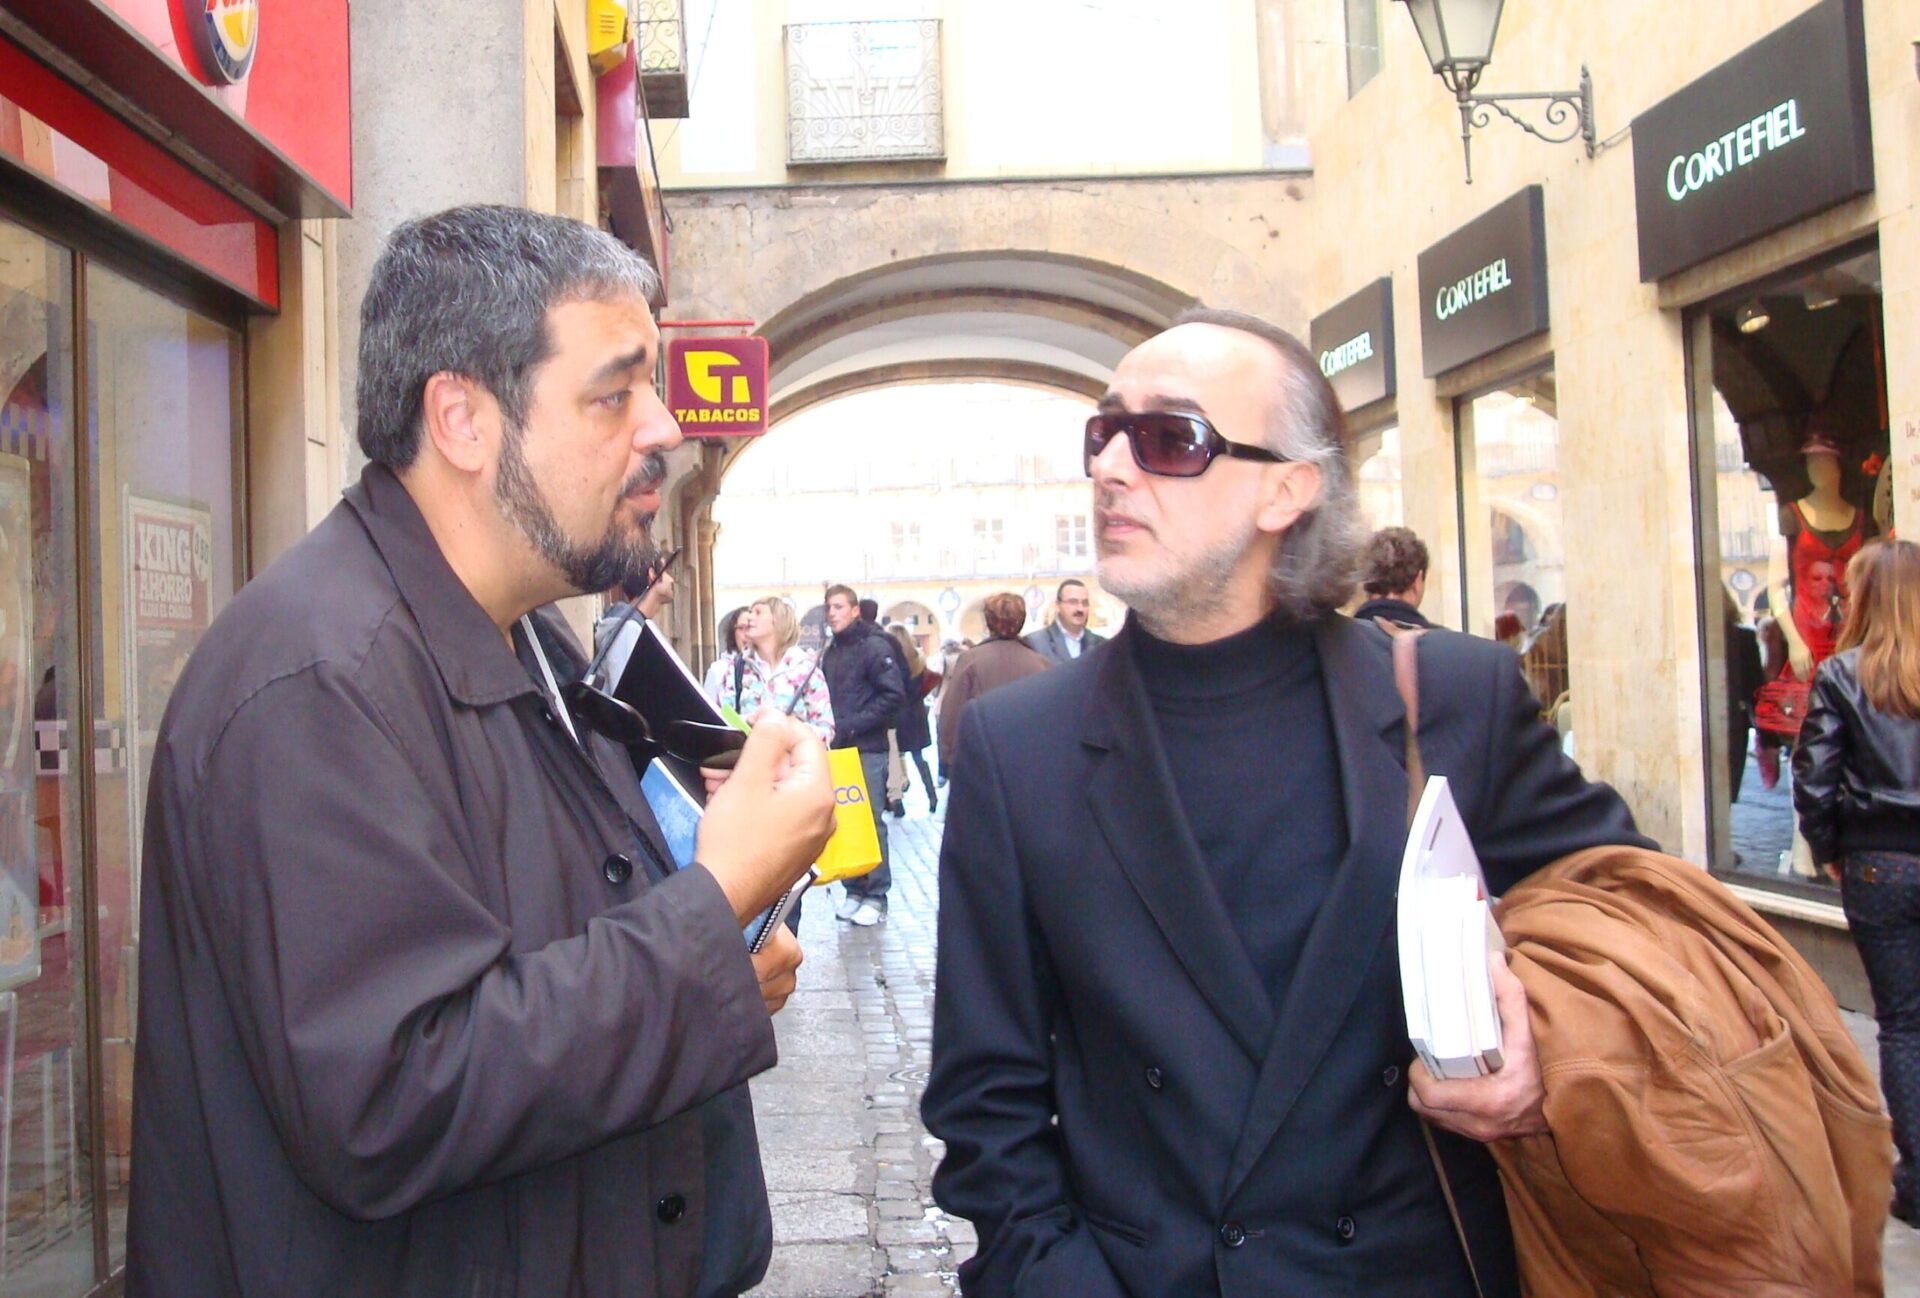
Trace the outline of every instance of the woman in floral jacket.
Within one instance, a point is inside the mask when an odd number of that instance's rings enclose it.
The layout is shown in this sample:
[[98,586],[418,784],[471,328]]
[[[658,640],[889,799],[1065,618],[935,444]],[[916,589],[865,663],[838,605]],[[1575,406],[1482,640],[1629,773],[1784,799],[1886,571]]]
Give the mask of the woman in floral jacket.
[[787,711],[811,727],[828,744],[835,731],[827,681],[817,669],[816,654],[798,645],[798,624],[790,605],[780,597],[770,596],[753,603],[739,618],[735,629],[749,647],[721,659],[708,674],[707,687],[716,702],[733,708],[748,721],[762,706]]

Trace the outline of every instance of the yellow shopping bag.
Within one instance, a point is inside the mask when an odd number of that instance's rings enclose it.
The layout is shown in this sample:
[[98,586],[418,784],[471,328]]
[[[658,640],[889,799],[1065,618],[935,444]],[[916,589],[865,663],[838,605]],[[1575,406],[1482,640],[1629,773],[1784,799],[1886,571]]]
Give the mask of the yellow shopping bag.
[[863,875],[877,867],[881,859],[879,840],[861,764],[861,754],[856,748],[830,750],[830,772],[835,788],[835,827],[815,867],[816,884],[824,884]]

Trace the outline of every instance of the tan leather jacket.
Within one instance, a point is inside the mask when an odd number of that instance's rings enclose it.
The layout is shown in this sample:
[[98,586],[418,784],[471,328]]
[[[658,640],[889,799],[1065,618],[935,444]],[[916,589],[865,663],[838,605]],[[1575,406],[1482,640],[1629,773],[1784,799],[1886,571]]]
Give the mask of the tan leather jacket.
[[1512,889],[1498,908],[1514,970],[1527,988],[1552,1135],[1495,1143],[1524,1285],[1531,1297],[1682,1298],[1878,1295],[1882,1292],[1881,1242],[1890,1196],[1891,1142],[1876,1086],[1818,976],[1770,926],[1705,872],[1683,861],[1633,848],[1599,848],[1568,856]]

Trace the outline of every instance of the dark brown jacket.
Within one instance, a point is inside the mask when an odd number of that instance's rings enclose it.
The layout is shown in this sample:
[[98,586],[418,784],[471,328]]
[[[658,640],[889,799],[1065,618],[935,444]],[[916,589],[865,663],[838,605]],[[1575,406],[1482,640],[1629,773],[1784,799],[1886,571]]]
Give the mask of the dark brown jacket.
[[1791,946],[1742,902],[1697,867],[1654,852],[1622,847],[1590,849],[1557,862],[1509,890],[1498,910],[1514,970],[1527,989],[1552,1134],[1490,1145],[1501,1168],[1524,1290],[1533,1298],[1877,1297],[1882,1291],[1881,1242],[1891,1190],[1892,1145],[1876,1087],[1821,980]]
[[[309,537],[239,594],[202,641],[173,695],[154,759],[145,843],[127,1293],[175,1298],[275,1295],[682,1295],[738,1292],[763,1273],[771,1236],[745,1080],[775,1063],[774,1038],[737,925],[715,879],[698,865],[674,875],[625,755],[591,736],[584,753],[554,721],[531,672],[450,570],[405,488],[377,466]],[[559,672],[577,670],[578,650],[547,614]]]
[[1046,670],[1049,664],[1042,656],[1020,640],[995,638],[966,651],[948,674],[942,689],[939,716],[939,752],[942,771],[948,770],[957,750],[962,711],[970,701],[995,689]]

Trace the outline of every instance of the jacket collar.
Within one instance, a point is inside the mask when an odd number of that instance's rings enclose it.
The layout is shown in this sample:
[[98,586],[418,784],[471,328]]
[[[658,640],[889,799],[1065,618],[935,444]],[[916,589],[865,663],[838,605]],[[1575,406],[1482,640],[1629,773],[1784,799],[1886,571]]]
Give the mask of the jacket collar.
[[539,689],[493,622],[450,567],[412,497],[391,470],[381,465],[368,465],[359,482],[344,492],[344,501],[360,521],[393,578],[400,596],[412,615],[450,695],[468,706],[491,705]]
[[1406,778],[1402,732],[1405,714],[1395,685],[1387,637],[1342,615],[1328,615],[1313,629],[1334,735],[1349,847],[1311,928],[1283,1005],[1273,1006],[1212,882],[1180,803],[1138,667],[1136,625],[1132,616],[1103,649],[1082,722],[1082,743],[1099,753],[1089,784],[1089,805],[1108,846],[1193,983],[1260,1071],[1224,1192],[1230,1195],[1258,1163],[1345,1021],[1394,917],[1394,898],[1405,834]]
[[1395,919],[1399,867],[1406,839],[1407,775],[1404,744],[1405,711],[1392,672],[1390,641],[1383,632],[1336,613],[1316,623],[1315,634],[1337,752],[1349,846],[1306,939],[1295,974],[1276,1020],[1224,1191],[1230,1196],[1254,1169],[1343,1026]]
[[1112,854],[1165,937],[1176,959],[1251,1061],[1260,1059],[1272,1030],[1273,1007],[1255,967],[1247,955],[1209,873],[1179,798],[1138,667],[1136,621],[1131,615],[1098,660],[1096,682],[1087,703],[1081,742],[1100,753],[1088,781],[1088,807]]

